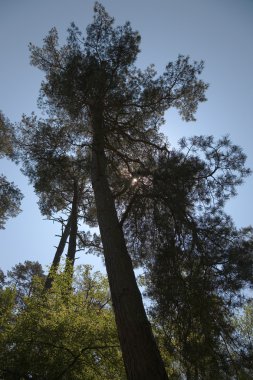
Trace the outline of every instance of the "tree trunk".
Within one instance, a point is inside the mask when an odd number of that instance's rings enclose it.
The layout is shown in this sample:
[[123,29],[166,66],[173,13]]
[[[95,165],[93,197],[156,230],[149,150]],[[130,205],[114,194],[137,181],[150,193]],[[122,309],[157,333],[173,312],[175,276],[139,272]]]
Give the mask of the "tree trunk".
[[102,109],[96,108],[91,109],[91,120],[93,132],[92,161],[92,184],[96,201],[97,215],[104,251],[105,261],[110,287],[112,300],[122,353],[128,380],[163,380],[168,379],[160,354],[153,336],[150,324],[147,319],[140,292],[137,285],[134,273],[131,259],[128,253],[123,233],[122,228],[119,222],[112,194],[109,185],[106,173],[106,158],[104,148],[104,131]]
[[60,241],[55,254],[54,258],[47,277],[44,287],[45,290],[49,290],[52,286],[54,278],[55,273],[56,273],[59,266],[61,257],[63,253],[65,247],[70,231],[71,222],[71,218],[70,216],[65,227],[64,228]]
[[68,249],[66,257],[66,263],[65,269],[66,271],[69,267],[72,273],[75,259],[76,250],[77,230],[78,230],[77,226],[78,214],[78,185],[76,180],[74,181],[73,192],[74,190],[73,196],[71,214],[71,222],[70,229],[69,242]]
[[192,380],[191,371],[189,368],[187,368],[186,377],[187,380]]

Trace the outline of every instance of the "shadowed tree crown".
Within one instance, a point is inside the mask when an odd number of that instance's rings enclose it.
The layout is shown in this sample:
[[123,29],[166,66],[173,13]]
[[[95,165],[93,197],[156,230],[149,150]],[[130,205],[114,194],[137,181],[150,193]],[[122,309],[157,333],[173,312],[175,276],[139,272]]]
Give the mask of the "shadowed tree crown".
[[[14,183],[8,181],[6,177],[0,172],[0,229],[4,229],[6,221],[11,217],[17,216],[21,210],[20,207],[23,196],[21,192],[18,188]],[[16,155],[14,143],[14,130],[8,119],[0,112],[0,158],[6,157],[11,159],[15,159]]]
[[[189,231],[189,245],[196,246],[195,229],[198,206],[204,205],[203,209],[210,211],[213,195],[217,196],[217,204],[222,204],[222,195],[233,191],[235,185],[247,174],[243,168],[245,157],[225,139],[213,146],[213,139],[196,138],[188,143],[193,145],[188,149],[187,142],[183,141],[182,146],[186,153],[169,150],[166,138],[159,132],[159,128],[164,122],[164,113],[172,107],[176,108],[183,119],[187,121],[195,120],[195,114],[199,103],[206,100],[205,93],[207,86],[199,77],[203,68],[203,62],[190,62],[189,57],[179,56],[177,60],[166,65],[163,74],[158,74],[152,64],[142,71],[134,65],[139,52],[140,36],[129,24],[114,27],[114,20],[107,13],[101,4],[95,2],[93,22],[87,27],[85,38],[73,23],[69,29],[66,44],[60,47],[56,28],[52,29],[46,37],[42,47],[30,46],[32,64],[45,72],[45,78],[42,82],[39,103],[47,112],[47,118],[43,123],[51,128],[45,128],[46,134],[59,129],[61,137],[51,146],[51,140],[44,138],[39,141],[49,141],[50,165],[64,161],[67,175],[56,165],[57,185],[61,187],[69,180],[77,156],[83,170],[78,170],[77,177],[84,177],[82,183],[92,191],[91,201],[95,206],[97,220],[100,230],[115,316],[128,380],[159,380],[168,378],[148,322],[134,275],[132,263],[129,252],[140,247],[141,239],[145,236],[147,250],[152,247],[152,236],[173,236],[177,242],[183,233]],[[31,117],[24,120],[26,131],[36,130],[41,122]],[[33,160],[38,159],[36,148],[29,157]],[[199,150],[204,160],[191,152]],[[35,164],[35,168],[43,169],[45,165]],[[231,170],[226,169],[230,161]],[[44,182],[45,173],[41,170]],[[213,184],[219,182],[219,187]]]

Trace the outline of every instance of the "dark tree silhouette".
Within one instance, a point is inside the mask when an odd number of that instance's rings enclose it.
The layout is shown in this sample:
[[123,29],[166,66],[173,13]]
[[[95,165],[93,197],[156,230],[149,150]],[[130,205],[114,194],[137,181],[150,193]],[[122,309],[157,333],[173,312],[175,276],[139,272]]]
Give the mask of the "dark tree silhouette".
[[[0,172],[0,229],[4,229],[5,224],[7,220],[11,217],[17,216],[21,210],[20,207],[23,196],[21,192],[18,188],[14,183],[8,181],[6,177]],[[16,154],[14,147],[14,129],[10,123],[7,118],[6,119],[0,110],[0,158],[5,157],[15,160]]]
[[[164,112],[171,107],[176,107],[184,120],[193,120],[199,102],[204,101],[207,85],[197,78],[203,67],[203,62],[191,64],[188,57],[179,56],[176,62],[168,64],[163,75],[158,76],[152,65],[142,72],[133,65],[139,51],[140,35],[132,30],[129,22],[121,27],[113,27],[113,20],[106,12],[102,5],[96,3],[94,21],[87,28],[87,35],[84,40],[74,23],[70,28],[66,45],[59,47],[57,31],[53,28],[44,40],[44,44],[42,48],[31,45],[31,63],[44,71],[46,75],[41,87],[40,105],[47,110],[49,117],[60,118],[63,113],[71,120],[70,127],[65,129],[67,134],[74,122],[82,126],[73,141],[73,145],[90,152],[89,158],[90,172],[89,180],[93,188],[98,223],[100,230],[118,332],[128,379],[166,379],[167,375],[158,350],[144,309],[140,292],[137,285],[123,230],[123,226],[135,194],[136,174],[150,166],[155,155],[167,149],[166,143],[158,128],[163,122]],[[71,149],[67,155],[71,156]]]
[[165,152],[155,159],[151,169],[143,171],[140,175],[127,219],[124,223],[124,228],[130,250],[134,259],[146,268],[146,291],[152,301],[150,311],[164,348],[163,351],[172,356],[187,379],[212,379],[214,371],[220,379],[226,378],[226,374],[232,377],[247,363],[238,353],[239,343],[235,336],[235,326],[233,322],[233,314],[236,307],[242,306],[245,301],[241,293],[245,286],[253,286],[253,233],[252,228],[237,230],[229,216],[225,214],[223,209],[226,201],[236,193],[236,188],[250,172],[245,166],[245,156],[239,147],[232,145],[228,138],[219,139],[216,143],[212,137],[196,137],[181,141],[182,151]]
[[[52,120],[47,120],[47,123],[43,123],[33,116],[30,118],[24,116],[21,127],[17,129],[17,136],[19,151],[19,155],[22,160],[22,172],[29,177],[30,181],[34,186],[35,191],[39,198],[39,206],[42,214],[48,218],[61,223],[62,227],[62,233],[45,286],[47,289],[51,287],[54,274],[57,270],[68,240],[67,259],[68,265],[73,267],[75,260],[76,249],[78,241],[78,220],[93,226],[94,220],[91,210],[94,206],[93,194],[87,181],[88,171],[86,160],[85,152],[82,152],[82,156],[72,145],[72,132],[66,130],[67,119],[61,121],[61,125]],[[89,243],[86,239],[86,244],[85,248],[88,248]]]

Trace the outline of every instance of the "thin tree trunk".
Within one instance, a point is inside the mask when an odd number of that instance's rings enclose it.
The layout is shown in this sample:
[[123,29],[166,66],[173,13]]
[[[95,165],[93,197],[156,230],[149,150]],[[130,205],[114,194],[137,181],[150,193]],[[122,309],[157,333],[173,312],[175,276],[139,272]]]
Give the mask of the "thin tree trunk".
[[65,226],[58,246],[55,255],[51,266],[46,280],[45,283],[44,288],[45,290],[49,290],[52,286],[54,280],[54,276],[59,266],[61,257],[64,251],[68,237],[70,232],[71,220],[71,216],[70,216]]
[[73,196],[71,214],[71,221],[69,238],[69,242],[68,249],[66,257],[66,263],[65,270],[68,270],[69,267],[72,273],[75,259],[76,251],[77,232],[78,228],[77,226],[78,216],[78,185],[76,179],[74,182],[73,192],[74,190]]
[[140,292],[137,285],[133,269],[132,262],[127,250],[122,228],[119,222],[116,210],[115,205],[106,174],[106,158],[104,150],[104,139],[103,118],[101,109],[93,109],[91,112],[91,119],[93,131],[92,164],[92,184],[96,201],[97,215],[104,251],[105,261],[107,271],[117,327],[126,371],[128,380],[163,380],[168,379],[163,363],[152,332],[150,324],[147,319]]

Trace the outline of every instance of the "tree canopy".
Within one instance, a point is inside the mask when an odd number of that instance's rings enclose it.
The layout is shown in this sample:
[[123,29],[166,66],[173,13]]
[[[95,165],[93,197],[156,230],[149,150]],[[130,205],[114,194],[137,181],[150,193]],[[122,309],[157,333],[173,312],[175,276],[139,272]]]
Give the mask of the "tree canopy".
[[[252,286],[252,228],[238,230],[224,210],[225,202],[236,194],[237,187],[251,171],[245,166],[246,155],[226,137],[216,140],[211,136],[197,136],[181,140],[177,149],[170,147],[169,139],[160,132],[167,109],[176,108],[184,121],[193,121],[199,104],[206,100],[205,92],[209,86],[200,79],[204,62],[191,62],[190,58],[179,55],[177,60],[166,65],[163,74],[158,74],[152,64],[142,71],[134,64],[139,53],[140,37],[139,32],[133,31],[129,22],[117,27],[102,5],[96,2],[93,22],[88,26],[84,37],[73,22],[69,29],[66,43],[60,47],[57,29],[53,28],[44,39],[42,48],[30,44],[31,64],[43,71],[45,76],[41,86],[39,105],[45,112],[45,117],[25,116],[16,129],[16,139],[24,174],[28,176],[39,197],[39,206],[43,215],[62,222],[62,234],[45,287],[32,297],[24,298],[24,308],[6,340],[21,336],[15,347],[19,349],[24,326],[31,314],[38,322],[38,310],[49,318],[43,326],[49,334],[42,345],[37,340],[31,355],[40,351],[48,363],[48,344],[56,359],[50,363],[55,378],[64,378],[70,367],[74,378],[86,377],[94,380],[97,376],[91,368],[98,364],[102,378],[119,378],[124,375],[118,361],[118,347],[110,346],[109,354],[102,354],[102,341],[115,336],[102,325],[101,340],[95,347],[92,321],[97,316],[84,314],[75,319],[74,314],[81,304],[86,310],[81,289],[71,291],[70,262],[72,273],[77,246],[103,252],[122,355],[128,380],[162,380],[171,376],[192,379],[211,379],[215,370],[220,379],[238,377],[240,365],[246,377],[251,369],[248,359],[250,350],[240,353],[236,348],[240,341],[233,321],[234,309],[242,306],[244,301],[242,291],[247,286]],[[141,266],[144,271],[146,292],[152,302],[149,313],[154,326],[152,330],[145,311],[133,270],[134,266]],[[75,347],[75,339],[85,324],[90,325],[92,339],[81,343],[82,347]],[[57,276],[60,259],[66,245],[68,246],[65,275]],[[82,230],[83,224],[99,227],[100,236],[90,236]],[[9,301],[6,308],[7,317],[13,318],[11,290],[6,290]],[[103,307],[103,318],[111,323],[111,308]],[[59,367],[59,348],[64,351],[65,370]],[[116,373],[106,360],[115,354]],[[34,367],[34,376],[46,376],[41,368]],[[33,336],[35,330],[27,325],[27,334]],[[51,341],[51,336],[63,342],[60,346]],[[10,358],[9,368],[14,368],[14,359]],[[160,353],[154,337],[153,331],[160,345]],[[17,267],[14,276],[25,268]],[[58,318],[52,311],[56,304]],[[87,269],[85,282],[91,277]],[[28,367],[22,371],[29,377]],[[98,338],[100,333],[100,319],[98,325]]]
[[[15,186],[13,182],[9,182],[4,174],[0,173],[0,229],[4,229],[5,224],[7,220],[11,217],[16,217],[21,210],[20,207],[23,196],[20,190]],[[16,155],[15,153],[14,134],[14,128],[6,117],[5,118],[0,110],[0,158],[6,157],[12,159],[14,159]]]
[[[176,107],[184,120],[193,120],[199,102],[204,101],[207,85],[198,78],[204,63],[190,62],[188,57],[179,56],[175,63],[168,63],[163,74],[159,76],[152,65],[142,72],[134,65],[139,49],[140,37],[138,32],[134,32],[128,21],[124,26],[113,27],[114,20],[107,13],[101,4],[95,2],[93,23],[88,26],[86,38],[82,38],[80,31],[73,23],[70,27],[66,45],[59,47],[57,29],[52,29],[44,40],[44,44],[42,48],[31,45],[31,63],[45,72],[45,78],[41,86],[40,104],[47,111],[50,118],[58,118],[64,115],[65,119],[81,123],[82,127],[75,136],[74,143],[79,144],[80,152],[84,157],[90,157],[90,181],[94,194],[98,225],[99,225],[117,325],[128,379],[167,378],[165,371],[148,322],[134,275],[131,259],[128,253],[123,228],[124,213],[120,221],[120,208],[125,207],[116,197],[132,187],[135,172],[149,166],[153,156],[167,148],[164,138],[159,132],[159,127],[163,122],[164,113],[168,108]],[[75,237],[69,240],[69,246],[75,246]],[[66,132],[73,131],[66,122]],[[137,158],[137,152],[141,152],[142,159]]]
[[[40,276],[33,276],[33,294],[20,293],[20,287],[26,289],[22,276],[16,274],[21,271],[24,273],[24,267],[38,268],[38,263],[26,263],[15,266],[7,275],[7,285],[0,292],[1,311],[0,364],[0,374],[3,379],[70,379],[125,379],[124,370],[114,321],[109,296],[107,279],[98,272],[94,272],[90,266],[80,267],[76,270],[71,292],[68,287],[70,274],[59,271],[50,291],[44,292]],[[21,295],[22,303],[15,296],[17,292]]]

